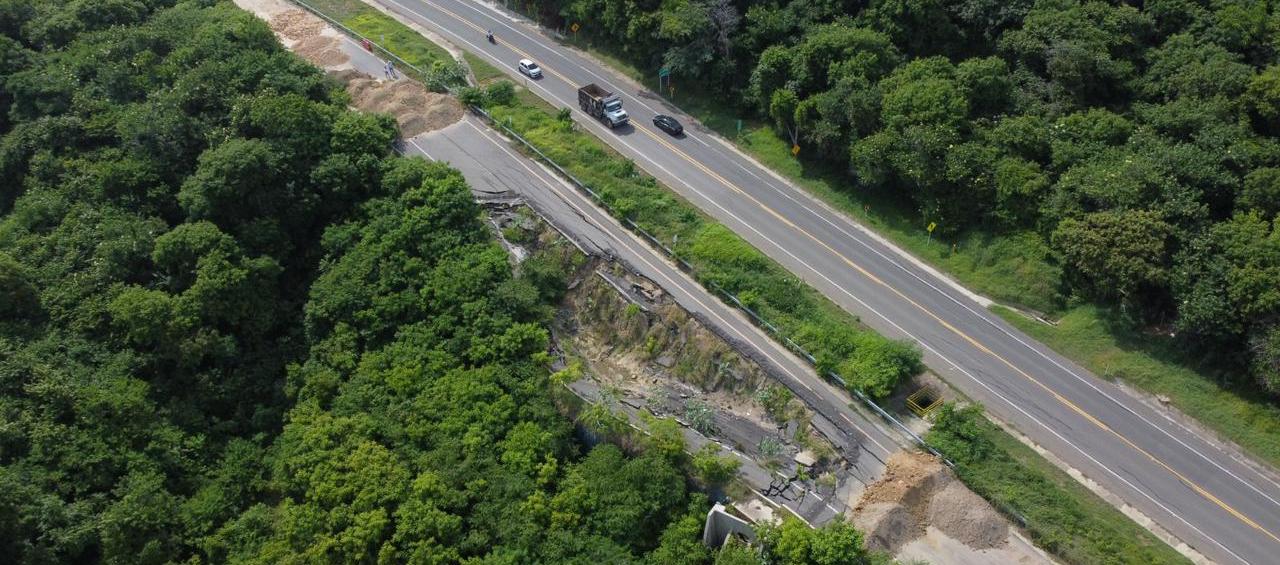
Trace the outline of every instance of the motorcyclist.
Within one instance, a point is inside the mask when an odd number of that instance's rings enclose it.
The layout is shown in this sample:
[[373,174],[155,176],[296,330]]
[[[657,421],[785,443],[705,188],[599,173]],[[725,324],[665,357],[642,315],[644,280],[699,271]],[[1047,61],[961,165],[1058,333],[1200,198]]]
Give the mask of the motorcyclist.
[[491,43],[495,43],[494,37],[492,31],[488,29],[487,34],[487,40]]

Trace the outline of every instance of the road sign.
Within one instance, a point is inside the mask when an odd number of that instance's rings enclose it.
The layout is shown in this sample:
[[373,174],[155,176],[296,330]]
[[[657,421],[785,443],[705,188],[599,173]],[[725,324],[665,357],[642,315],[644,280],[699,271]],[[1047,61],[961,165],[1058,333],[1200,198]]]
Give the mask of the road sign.
[[931,233],[935,230],[936,226],[936,222],[930,222],[928,226],[927,225],[927,230]]
[[792,149],[791,147],[791,152],[793,156],[797,156],[800,151],[800,146],[797,144],[793,144]]
[[659,77],[666,77],[670,75],[670,71],[669,67],[662,67],[659,71]]
[[571,31],[575,32],[575,33],[579,31],[580,27],[579,23],[574,22],[570,27]]

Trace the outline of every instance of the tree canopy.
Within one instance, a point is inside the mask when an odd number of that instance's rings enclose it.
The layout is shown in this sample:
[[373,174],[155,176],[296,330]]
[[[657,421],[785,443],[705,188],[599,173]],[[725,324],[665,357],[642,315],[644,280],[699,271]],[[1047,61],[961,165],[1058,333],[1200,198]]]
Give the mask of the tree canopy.
[[[716,0],[598,2],[594,0],[536,0],[531,3],[546,21],[579,23],[585,37],[616,46],[641,69],[680,59],[671,69],[678,79],[774,126],[784,140],[805,146],[800,158],[824,170],[844,171],[850,187],[879,194],[937,225],[943,237],[966,233],[1005,234],[1047,250],[1066,274],[1056,294],[1062,304],[1081,298],[1117,308],[1133,324],[1176,326],[1187,351],[1213,356],[1222,368],[1250,374],[1264,390],[1280,395],[1270,355],[1280,313],[1250,277],[1276,269],[1268,254],[1219,256],[1218,240],[1251,215],[1273,224],[1280,206],[1280,47],[1273,32],[1280,14],[1270,3],[1191,0],[1117,3],[1092,0],[838,1],[780,0],[732,5]],[[714,57],[683,57],[686,46],[715,43]],[[672,42],[658,30],[681,29],[681,41]]]
[[485,226],[461,174],[443,165],[393,156],[394,122],[388,117],[351,112],[341,87],[281,48],[266,25],[228,2],[160,0],[51,0],[39,2],[0,1],[0,285],[0,503],[0,553],[7,563],[94,562],[277,562],[566,563],[710,562],[698,538],[707,499],[690,491],[682,445],[630,455],[607,443],[591,449],[580,443],[549,381],[546,322],[565,285],[561,264],[535,257],[517,275]]

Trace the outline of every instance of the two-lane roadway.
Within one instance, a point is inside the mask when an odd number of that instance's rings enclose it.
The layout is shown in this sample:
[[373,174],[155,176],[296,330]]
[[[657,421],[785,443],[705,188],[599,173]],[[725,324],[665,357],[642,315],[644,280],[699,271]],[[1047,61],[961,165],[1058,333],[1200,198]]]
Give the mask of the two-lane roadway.
[[[590,59],[560,45],[535,28],[490,5],[464,0],[370,0],[504,69],[550,103],[573,109],[579,123],[693,203],[880,332],[919,343],[929,366],[995,414],[1207,558],[1220,563],[1280,563],[1280,487],[1270,470],[1236,457],[1178,424],[1175,420],[1058,355],[988,312],[973,295],[911,259],[849,218],[826,207],[740,153],[654,95]],[[576,88],[592,81],[621,95],[634,125],[611,131],[577,109]],[[656,113],[676,114],[686,125],[686,137],[675,139],[653,128],[650,121]],[[514,67],[519,58],[531,58],[544,68],[545,78],[535,82],[517,74]],[[497,44],[485,42],[485,30],[493,30]]]

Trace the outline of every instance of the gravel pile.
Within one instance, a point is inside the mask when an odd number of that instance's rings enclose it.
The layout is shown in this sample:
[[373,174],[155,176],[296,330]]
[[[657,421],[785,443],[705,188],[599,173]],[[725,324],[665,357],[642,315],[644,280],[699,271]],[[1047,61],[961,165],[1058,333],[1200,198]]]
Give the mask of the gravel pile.
[[341,50],[340,42],[337,38],[319,35],[315,35],[301,40],[293,47],[293,51],[317,66],[324,67],[331,67],[349,62],[349,56]]
[[419,83],[407,80],[389,81],[377,80],[365,74],[352,71],[333,73],[338,78],[345,82],[354,106],[365,111],[386,113],[392,115],[398,123],[402,137],[406,138],[443,128],[460,120],[464,113],[462,106],[453,98],[447,95],[428,91]]
[[955,478],[948,469],[931,456],[918,453],[899,452],[889,457],[883,478],[868,487],[855,507],[854,523],[866,533],[868,547],[893,553],[907,543],[921,536],[931,526],[949,537],[977,550],[1001,547],[1008,541],[1008,523],[990,505]]
[[327,25],[324,21],[308,12],[298,9],[281,12],[270,19],[269,25],[273,31],[290,40],[297,41],[317,36]]
[[954,481],[941,490],[935,493],[929,507],[928,517],[929,524],[970,547],[977,549],[986,549],[998,547],[1005,544],[1009,535],[1008,524],[986,501],[971,491],[958,481]]

